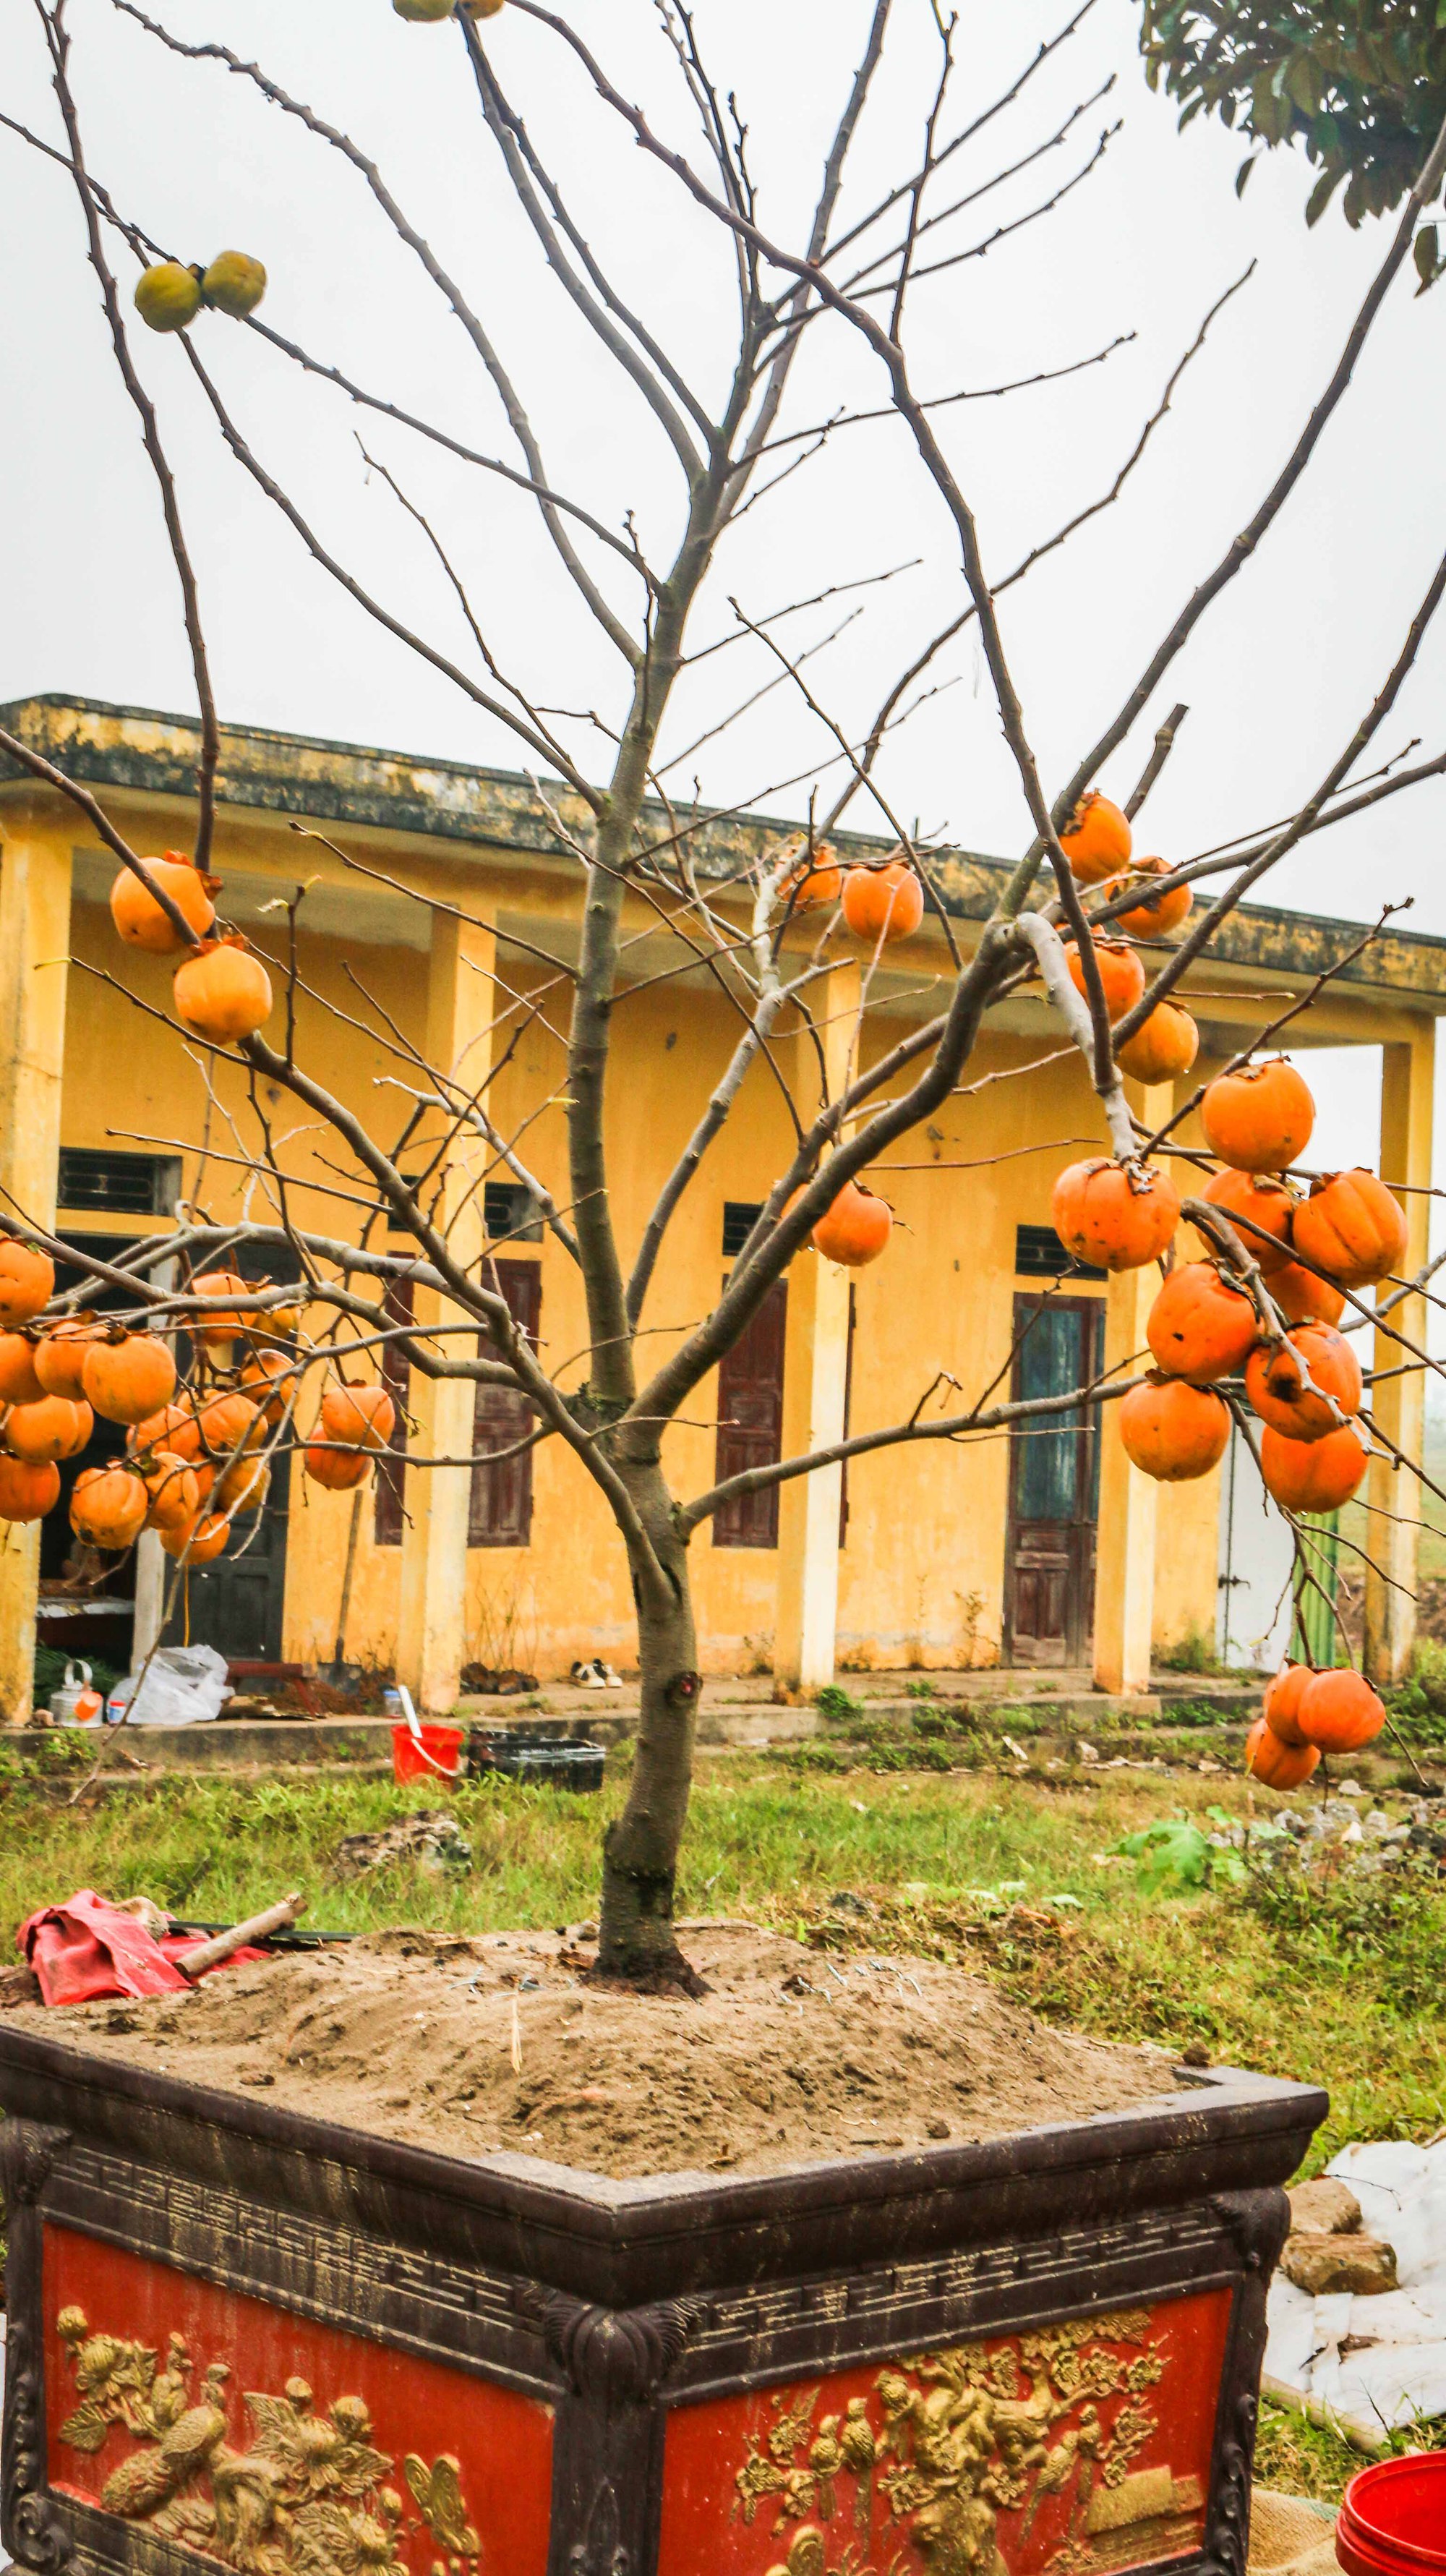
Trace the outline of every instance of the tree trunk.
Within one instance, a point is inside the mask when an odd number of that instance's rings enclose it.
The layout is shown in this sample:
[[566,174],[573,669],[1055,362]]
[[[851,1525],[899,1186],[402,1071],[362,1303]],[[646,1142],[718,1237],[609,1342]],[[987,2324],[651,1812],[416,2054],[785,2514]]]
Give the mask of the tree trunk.
[[666,1578],[666,1590],[633,1574],[638,1626],[641,1706],[633,1772],[626,1807],[604,1838],[597,1975],[649,1990],[672,1987],[701,1993],[700,1983],[677,1947],[674,1929],[674,1896],[677,1860],[688,1809],[701,1678],[696,1668],[697,1645],[687,1551],[674,1526],[672,1499],[656,1461],[640,1467],[618,1462]]

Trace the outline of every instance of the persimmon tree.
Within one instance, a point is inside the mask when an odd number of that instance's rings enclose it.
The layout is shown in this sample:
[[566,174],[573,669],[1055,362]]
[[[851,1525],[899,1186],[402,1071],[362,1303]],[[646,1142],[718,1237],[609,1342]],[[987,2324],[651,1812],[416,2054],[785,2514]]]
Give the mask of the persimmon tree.
[[[86,1277],[125,1292],[130,1310],[115,1330],[158,1346],[182,1328],[199,1354],[191,1383],[132,1422],[99,1544],[167,1511],[178,1572],[208,1547],[243,1544],[256,1469],[305,1445],[307,1472],[355,1485],[390,1446],[390,1401],[374,1386],[388,1342],[423,1376],[512,1389],[607,1502],[636,1601],[642,1712],[629,1790],[603,1855],[598,1973],[645,1983],[691,1981],[672,1929],[700,1684],[689,1542],[726,1501],[916,1442],[969,1442],[1085,1403],[1121,1405],[1130,1454],[1154,1474],[1205,1471],[1229,1434],[1219,1379],[1258,1349],[1292,1454],[1345,1438],[1364,1473],[1362,1387],[1322,1335],[1361,1289],[1401,1278],[1396,1201],[1348,1176],[1290,1260],[1298,1134],[1246,1050],[1213,1093],[1225,1169],[1139,1128],[1123,1087],[1188,1074],[1197,1038],[1174,994],[1229,914],[1305,836],[1446,769],[1446,753],[1362,775],[1446,586],[1446,559],[1432,571],[1395,661],[1326,772],[1307,788],[1282,780],[1289,818],[1222,853],[1132,869],[1132,828],[1185,714],[1162,695],[1176,660],[1310,468],[1446,163],[1446,136],[1428,141],[1369,291],[1289,455],[1269,469],[1261,500],[1215,564],[1181,563],[1182,607],[1137,663],[1099,736],[1046,783],[1010,660],[1001,601],[1080,527],[1118,501],[1229,287],[1144,420],[1117,473],[1001,570],[991,559],[959,462],[968,399],[1012,390],[937,382],[911,352],[915,314],[943,309],[964,344],[974,262],[1091,181],[1113,129],[1090,141],[1084,95],[1062,114],[1035,111],[1045,67],[1068,59],[1086,5],[1030,52],[999,95],[956,109],[956,22],[905,0],[876,0],[856,59],[833,60],[838,107],[796,229],[771,213],[778,171],[759,171],[745,104],[710,69],[708,12],[640,0],[627,31],[654,46],[647,110],[569,16],[530,0],[396,0],[404,19],[433,18],[456,79],[471,85],[490,184],[535,245],[557,308],[636,420],[649,506],[621,515],[593,489],[565,490],[501,329],[421,231],[365,146],[261,67],[128,1],[94,0],[203,82],[225,75],[336,158],[373,221],[413,257],[420,294],[449,310],[474,375],[478,424],[465,437],[266,321],[261,276],[243,253],[191,266],[90,166],[68,0],[32,0],[54,90],[53,131],[10,130],[73,182],[115,357],[162,501],[202,716],[194,866],[135,850],[101,801],[18,738],[0,752],[83,812],[117,862],[117,929],[177,959],[176,1032],[245,1076],[252,1120],[232,1156],[257,1176],[245,1214],[220,1223],[187,1202],[175,1231]],[[461,1066],[434,1063],[359,989],[352,1025],[380,1052],[407,1102],[391,1126],[361,1115],[307,1067],[295,1037],[297,887],[285,939],[262,961],[253,943],[216,937],[212,873],[219,733],[197,570],[153,380],[164,333],[232,459],[312,562],[391,644],[401,643],[522,750],[544,816],[576,868],[581,937],[576,960],[543,959],[545,1000],[498,968],[498,1034],[514,1035],[544,1008],[565,1013],[566,1167],[539,1169]],[[1181,1222],[1197,1231],[1175,1323],[1198,1336],[1184,1367],[1168,1314],[1137,1363],[1039,1400],[1009,1400],[1010,1350],[990,1352],[975,1383],[901,1385],[898,1419],[681,1494],[664,1441],[794,1259],[813,1246],[848,1263],[886,1252],[889,1212],[869,1185],[893,1149],[971,1085],[971,1058],[995,1014],[1024,988],[1043,992],[1099,1101],[1101,1154],[1062,1176],[1054,1201],[1074,1256],[1119,1268],[1173,1260]],[[729,545],[744,516],[860,421],[890,426],[890,474],[914,479],[957,566],[958,608],[879,671],[868,711],[839,714],[819,692],[820,623],[859,576],[845,530],[820,594],[765,610],[730,601]],[[370,463],[444,577],[466,644],[460,651],[404,615],[301,508],[222,385],[225,332],[252,334],[319,402],[348,404],[392,444]],[[886,785],[895,730],[976,637],[1018,788],[1021,848],[968,955],[940,890],[939,851],[906,828]],[[640,936],[665,936],[673,975],[724,995],[738,1030],[637,1240],[621,1240],[609,1188],[610,1060]],[[553,617],[571,620],[604,657],[607,687],[586,713],[560,711],[507,634],[509,599],[478,609],[448,530],[414,497],[421,460],[438,455],[535,517],[552,554]],[[650,1301],[667,1272],[670,1228],[748,1077],[772,1078],[793,1142],[709,1312],[655,1336]],[[564,1383],[513,1322],[491,1259],[466,1251],[465,1207],[497,1171],[528,1188],[587,1303],[588,1347],[580,1381]],[[740,801],[676,803],[670,782],[683,762],[770,688],[792,707],[791,773],[742,806],[807,793],[807,823],[730,875],[708,862],[709,833]],[[619,261],[596,249],[573,190],[662,192],[694,261],[694,312],[708,317],[711,354],[685,364]],[[0,1307],[25,1369],[56,1371],[86,1290],[55,1298],[46,1271],[64,1247],[16,1211]],[[867,1053],[861,1043],[885,955],[927,910],[949,963],[930,1008],[906,1034]],[[327,1234],[294,1219],[297,1164],[267,1105],[278,1090],[298,1105],[349,1175]],[[862,139],[887,69],[920,80],[916,144],[883,179]],[[518,103],[568,87],[592,162],[565,180]],[[887,853],[845,873],[829,841],[846,812],[873,812]],[[860,970],[844,1049],[826,1045],[819,996],[840,959]],[[238,1247],[290,1256],[301,1286],[249,1288],[225,1266]],[[698,732],[696,672],[727,654],[748,677]],[[1142,725],[1155,743],[1129,796],[1098,786]],[[800,1101],[778,1060],[783,1034],[803,1031],[819,1068]],[[391,1292],[432,1292],[447,1321],[423,1330],[397,1321]],[[302,1424],[299,1360],[328,1372],[319,1421]],[[1261,1045],[1358,953],[1369,930],[1258,1037]],[[1108,348],[1020,377],[1020,386],[1103,363]],[[121,1372],[133,1394],[156,1364],[148,1350]],[[160,1261],[182,1265],[181,1284],[151,1284]]]

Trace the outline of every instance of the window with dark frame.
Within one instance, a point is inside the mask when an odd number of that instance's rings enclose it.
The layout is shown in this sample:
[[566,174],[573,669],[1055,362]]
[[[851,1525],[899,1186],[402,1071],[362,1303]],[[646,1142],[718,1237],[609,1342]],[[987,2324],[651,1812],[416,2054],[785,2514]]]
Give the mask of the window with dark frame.
[[[719,1368],[715,1482],[720,1483],[756,1467],[777,1463],[782,1453],[783,1389],[787,1307],[787,1281],[776,1282]],[[776,1485],[725,1500],[712,1519],[712,1542],[715,1547],[777,1548],[780,1501]]]
[[[533,1453],[531,1448],[489,1464],[487,1453],[512,1449],[532,1431],[535,1417],[531,1403],[516,1389],[478,1383],[474,1413],[474,1457],[469,1514],[468,1543],[471,1547],[529,1546],[533,1507]],[[498,1259],[492,1267],[512,1317],[536,1349],[540,1333],[541,1271],[539,1263]],[[486,1358],[493,1347],[485,1337],[479,1337],[479,1354]]]
[[490,1242],[541,1242],[543,1233],[542,1213],[533,1192],[524,1184],[487,1182],[484,1187],[484,1221],[486,1234]]
[[173,1215],[181,1187],[182,1163],[179,1156],[62,1147],[58,1157],[57,1204],[59,1210],[120,1215]]
[[722,1249],[725,1258],[734,1259],[741,1253],[754,1225],[761,1214],[763,1203],[725,1202],[723,1213]]
[[1108,1275],[1103,1269],[1075,1260],[1051,1226],[1019,1225],[1015,1235],[1015,1275],[1021,1277],[1058,1278],[1068,1277],[1088,1281],[1104,1281]]
[[[395,1546],[401,1543],[404,1525],[404,1467],[399,1457],[388,1457],[379,1462],[375,1492],[374,1539],[377,1546]],[[408,1438],[406,1411],[409,1394],[410,1365],[400,1344],[390,1340],[381,1347],[380,1380],[396,1406],[397,1421],[389,1447],[405,1452]],[[389,1279],[384,1290],[383,1313],[388,1328],[411,1326],[414,1316],[414,1281]]]

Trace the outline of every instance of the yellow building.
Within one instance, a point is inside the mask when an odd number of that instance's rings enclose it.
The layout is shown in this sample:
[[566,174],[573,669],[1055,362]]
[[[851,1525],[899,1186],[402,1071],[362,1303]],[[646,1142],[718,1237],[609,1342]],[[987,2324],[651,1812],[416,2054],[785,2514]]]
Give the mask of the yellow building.
[[[888,1451],[747,1503],[693,1540],[703,1660],[711,1672],[767,1671],[815,1687],[838,1668],[1092,1663],[1105,1688],[1145,1687],[1151,1647],[1219,1633],[1220,1607],[1261,1556],[1259,1485],[1154,1487],[1088,1422],[1031,1442],[929,1443]],[[235,727],[224,732],[216,851],[225,911],[275,957],[285,953],[284,899],[301,882],[297,1055],[386,1139],[403,1126],[408,1066],[384,1028],[421,1047],[493,1046],[491,973],[536,1008],[510,1011],[489,1106],[546,1184],[565,1199],[558,971],[578,930],[581,870],[526,781],[513,775]],[[940,1371],[971,1395],[1008,1363],[1021,1312],[1061,1271],[1048,1211],[1055,1171],[1104,1139],[1098,1106],[1057,1022],[1033,993],[992,1018],[961,1095],[872,1175],[903,1220],[886,1260],[853,1283],[805,1254],[724,1372],[667,1438],[674,1489],[686,1497],[740,1464],[801,1446],[844,1416],[856,1432],[905,1416]],[[264,1212],[247,1164],[248,1112],[240,1076],[222,1067],[209,1108],[199,1052],[134,1004],[169,1005],[166,962],[117,949],[105,903],[115,864],[72,803],[0,769],[0,1180],[5,1204],[89,1246],[168,1228],[178,1196],[221,1221]],[[361,1519],[345,1646],[350,1657],[395,1666],[431,1705],[447,1704],[461,1662],[518,1663],[557,1676],[578,1656],[630,1657],[630,1605],[624,1564],[603,1501],[556,1442],[473,1477],[465,1508],[432,1508],[420,1470],[369,1498]],[[609,1110],[612,1203],[626,1257],[735,1040],[737,1015],[705,972],[666,978],[683,953],[641,896],[628,910],[627,983],[616,1007]],[[1446,1002],[1446,942],[1389,931],[1330,983],[1288,1034],[1291,1044],[1383,1050],[1381,1171],[1418,1192],[1430,1179],[1434,1018]],[[269,1506],[261,1545],[192,1582],[191,1627],[238,1657],[329,1660],[336,1636],[352,1504],[302,1479]],[[197,732],[189,720],[44,696],[5,708],[0,723],[91,788],[140,852],[190,845]],[[661,1347],[715,1298],[728,1257],[783,1164],[791,1131],[778,1085],[756,1068],[672,1223],[646,1318]],[[1187,984],[1208,1072],[1354,944],[1354,927],[1252,906],[1237,912]],[[1021,1362],[1031,1391],[1140,1350],[1154,1273],[1067,1281]],[[489,1232],[505,1236],[508,1292],[555,1367],[587,1341],[577,1273],[503,1173],[487,1189]],[[62,1522],[8,1534],[0,1563],[0,1707],[25,1713],[35,1633],[70,1646],[84,1623],[57,1623],[50,1591],[66,1542]],[[1398,1516],[1374,1523],[1367,1640],[1376,1673],[1399,1671],[1410,1648],[1416,1490],[1377,1461],[1371,1497]],[[358,1177],[287,1099],[264,1102],[287,1146],[297,1223],[353,1242],[364,1219]],[[878,981],[869,1044],[880,1052],[935,1009],[950,960],[929,919]],[[114,1661],[154,1634],[159,1574],[146,1541],[88,1633]],[[1001,873],[996,863],[954,855],[937,872],[962,948],[976,938]],[[728,874],[779,834],[753,819],[700,832],[699,867]],[[1378,1390],[1377,1418],[1409,1457],[1420,1456],[1421,1380],[1398,1376]],[[515,1399],[483,1398],[483,1439],[506,1440]],[[1428,1198],[1410,1194],[1411,1269],[1424,1261]],[[415,1381],[413,1442],[424,1455],[436,1395]],[[796,1099],[816,1102],[816,1068],[795,1040]],[[1140,1102],[1154,1124],[1170,1104],[1160,1090]],[[1420,1299],[1397,1319],[1424,1340]]]

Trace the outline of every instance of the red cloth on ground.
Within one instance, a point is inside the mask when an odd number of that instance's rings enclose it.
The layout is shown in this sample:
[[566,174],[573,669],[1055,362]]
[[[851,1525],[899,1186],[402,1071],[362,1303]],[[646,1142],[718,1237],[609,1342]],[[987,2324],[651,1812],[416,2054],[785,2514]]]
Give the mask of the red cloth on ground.
[[[96,1891],[84,1888],[60,1905],[38,1911],[19,1928],[15,1943],[39,1980],[44,2004],[55,2006],[119,1996],[143,1997],[188,1990],[189,1981],[174,1963],[210,1937],[204,1934],[163,1934],[158,1940],[136,1916],[102,1898]],[[244,1947],[218,1966],[258,1961],[271,1954],[257,1947]]]

